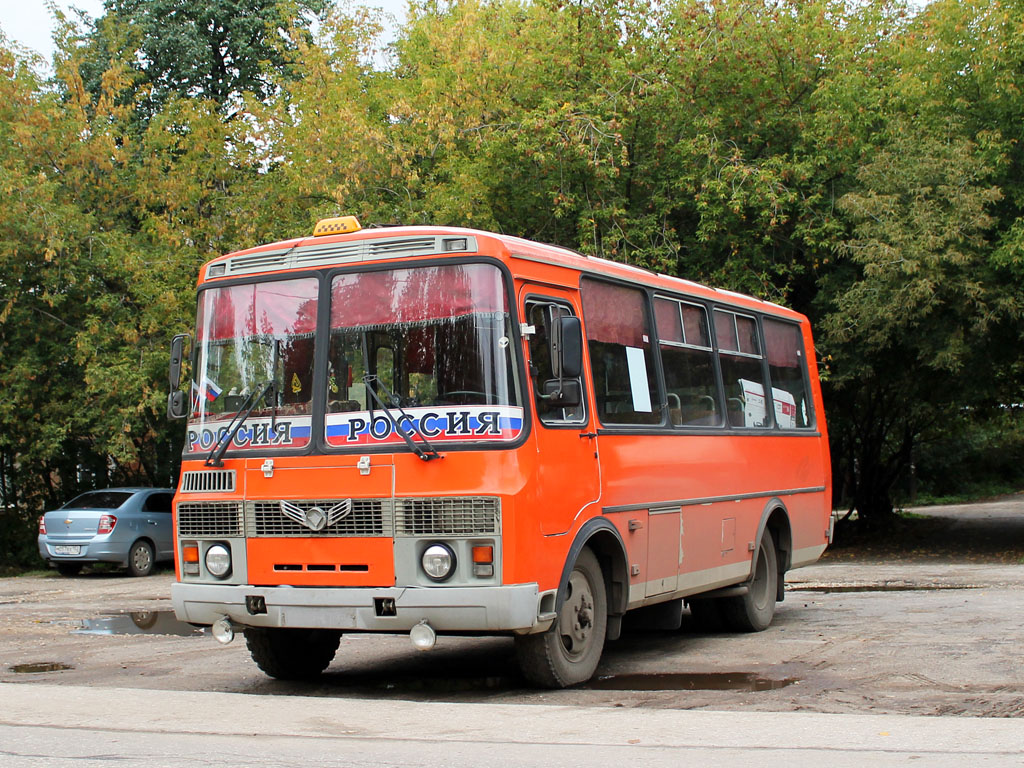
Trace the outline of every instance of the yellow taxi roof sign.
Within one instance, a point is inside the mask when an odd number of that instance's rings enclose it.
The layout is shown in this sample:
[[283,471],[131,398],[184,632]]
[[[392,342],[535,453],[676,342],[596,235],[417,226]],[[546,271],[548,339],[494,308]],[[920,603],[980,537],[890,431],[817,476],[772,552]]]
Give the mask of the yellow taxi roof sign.
[[313,233],[314,237],[347,233],[359,231],[362,227],[355,216],[342,216],[323,219],[316,223]]

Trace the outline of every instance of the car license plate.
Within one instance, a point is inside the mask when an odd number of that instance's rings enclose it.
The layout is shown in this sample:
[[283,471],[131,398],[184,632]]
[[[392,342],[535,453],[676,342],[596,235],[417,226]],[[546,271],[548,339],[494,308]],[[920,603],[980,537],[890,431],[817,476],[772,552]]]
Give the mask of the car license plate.
[[81,550],[81,546],[58,545],[53,548],[56,555],[79,555]]

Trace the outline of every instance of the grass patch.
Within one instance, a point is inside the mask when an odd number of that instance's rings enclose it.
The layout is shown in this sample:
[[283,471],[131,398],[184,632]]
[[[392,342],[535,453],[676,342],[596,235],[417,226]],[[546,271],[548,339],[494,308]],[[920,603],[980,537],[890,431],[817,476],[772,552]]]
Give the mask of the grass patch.
[[960,492],[953,494],[934,494],[922,493],[911,503],[904,500],[899,503],[915,507],[939,506],[974,503],[991,500],[1000,497],[1024,493],[1021,489],[1020,483],[1011,484],[987,483],[971,484]]
[[934,515],[903,511],[895,514],[883,524],[866,525],[855,517],[837,524],[833,543],[823,557],[828,561],[948,562],[1024,564],[1024,498],[1020,498],[1021,516],[987,519],[970,516],[959,516],[952,509],[948,514]]

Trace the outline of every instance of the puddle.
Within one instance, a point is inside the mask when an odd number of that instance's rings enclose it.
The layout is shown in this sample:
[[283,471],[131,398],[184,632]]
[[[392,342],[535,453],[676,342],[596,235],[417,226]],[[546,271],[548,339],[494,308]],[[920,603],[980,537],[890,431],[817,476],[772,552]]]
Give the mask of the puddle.
[[[639,691],[685,691],[708,690],[754,692],[780,689],[798,682],[798,678],[770,679],[752,673],[734,672],[730,673],[706,673],[684,674],[672,673],[628,674],[599,677],[577,687],[586,690]],[[413,695],[426,693],[440,695],[470,692],[513,692],[524,684],[512,676],[495,676],[407,677],[384,679],[370,675],[346,675],[337,678],[348,689],[369,694],[380,691]]]
[[763,691],[780,689],[797,682],[797,678],[775,679],[765,678],[752,673],[696,673],[690,674],[668,673],[615,675],[595,678],[581,687],[596,690],[653,691],[718,690],[723,691]]
[[14,665],[9,668],[10,672],[33,674],[69,670],[73,669],[73,666],[57,662],[39,662],[35,663],[31,663]]
[[888,583],[884,584],[864,585],[787,585],[787,591],[800,592],[819,592],[827,594],[836,593],[867,593],[892,592],[935,591],[980,589],[980,585],[944,584],[918,585],[902,583]]
[[76,628],[72,630],[72,634],[116,635],[132,634],[172,635],[177,636],[204,636],[204,630],[177,620],[173,611],[140,611],[101,617],[76,622]]

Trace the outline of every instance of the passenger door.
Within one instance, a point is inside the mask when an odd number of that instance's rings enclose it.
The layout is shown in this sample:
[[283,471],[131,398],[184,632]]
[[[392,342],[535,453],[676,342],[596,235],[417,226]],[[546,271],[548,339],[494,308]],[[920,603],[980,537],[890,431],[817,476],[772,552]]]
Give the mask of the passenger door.
[[527,325],[527,364],[534,415],[533,435],[537,449],[537,499],[542,508],[541,527],[543,535],[561,534],[570,530],[576,517],[599,498],[599,467],[597,437],[586,402],[587,388],[579,378],[583,401],[580,405],[568,408],[554,405],[542,395],[543,382],[558,378],[557,354],[553,354],[552,338],[557,332],[558,319],[563,316],[579,316],[578,306],[569,292],[527,284],[521,291],[522,313]]

